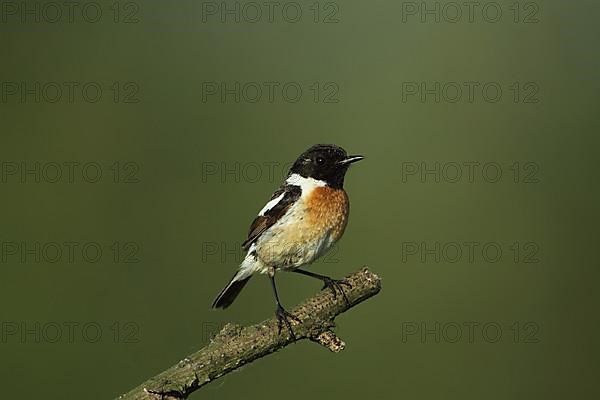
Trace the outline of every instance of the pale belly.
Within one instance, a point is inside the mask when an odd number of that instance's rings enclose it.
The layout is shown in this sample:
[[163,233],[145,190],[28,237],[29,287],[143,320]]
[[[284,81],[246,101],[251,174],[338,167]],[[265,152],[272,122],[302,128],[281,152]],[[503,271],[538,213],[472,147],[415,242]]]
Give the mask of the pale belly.
[[261,263],[265,268],[286,269],[293,269],[311,263],[324,254],[337,242],[344,232],[348,218],[348,203],[346,194],[342,191],[338,196],[338,200],[326,202],[327,207],[315,207],[314,195],[307,200],[302,200],[291,207],[286,216],[262,235],[256,243],[256,253]]

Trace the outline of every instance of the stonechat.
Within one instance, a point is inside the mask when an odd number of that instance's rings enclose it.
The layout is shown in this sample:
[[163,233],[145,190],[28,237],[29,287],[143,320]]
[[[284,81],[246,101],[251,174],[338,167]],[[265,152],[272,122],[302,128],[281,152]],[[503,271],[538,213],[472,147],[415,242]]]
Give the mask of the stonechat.
[[342,236],[347,224],[349,212],[349,199],[343,187],[345,175],[350,165],[365,158],[359,155],[348,156],[345,150],[338,146],[319,144],[313,146],[300,155],[291,168],[284,182],[258,214],[252,223],[247,238],[241,246],[247,253],[239,268],[231,280],[214,301],[213,307],[224,309],[231,305],[252,275],[259,273],[269,275],[276,302],[276,316],[279,322],[279,331],[284,321],[293,339],[295,338],[289,319],[299,320],[283,308],[280,302],[275,282],[276,271],[291,271],[318,279],[324,282],[324,287],[330,288],[335,296],[338,290],[347,302],[342,286],[349,283],[300,269],[300,267],[310,264],[329,250]]

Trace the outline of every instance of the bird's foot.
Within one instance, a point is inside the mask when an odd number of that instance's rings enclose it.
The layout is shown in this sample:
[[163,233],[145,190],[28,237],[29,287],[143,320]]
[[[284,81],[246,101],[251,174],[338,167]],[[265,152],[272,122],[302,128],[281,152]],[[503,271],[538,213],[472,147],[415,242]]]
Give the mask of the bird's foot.
[[282,329],[282,323],[286,323],[285,324],[288,330],[293,341],[296,341],[296,337],[293,331],[291,326],[290,319],[291,319],[299,323],[303,322],[297,317],[287,311],[280,305],[278,305],[275,312],[276,317],[278,321],[278,334],[280,334]]
[[337,298],[337,290],[341,293],[347,305],[351,305],[341,285],[345,285],[351,288],[352,286],[350,283],[342,279],[338,280],[327,277],[323,279],[324,284],[323,289],[328,288],[332,291],[334,298]]

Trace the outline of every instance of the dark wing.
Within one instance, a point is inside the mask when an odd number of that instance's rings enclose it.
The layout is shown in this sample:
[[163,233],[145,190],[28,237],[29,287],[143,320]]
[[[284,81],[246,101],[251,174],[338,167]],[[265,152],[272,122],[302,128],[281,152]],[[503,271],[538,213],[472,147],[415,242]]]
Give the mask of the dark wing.
[[272,196],[270,202],[274,201],[281,196],[279,200],[269,208],[256,217],[250,227],[247,238],[242,244],[242,248],[247,251],[254,242],[268,229],[277,222],[298,199],[301,194],[301,189],[299,186],[285,185],[278,189]]

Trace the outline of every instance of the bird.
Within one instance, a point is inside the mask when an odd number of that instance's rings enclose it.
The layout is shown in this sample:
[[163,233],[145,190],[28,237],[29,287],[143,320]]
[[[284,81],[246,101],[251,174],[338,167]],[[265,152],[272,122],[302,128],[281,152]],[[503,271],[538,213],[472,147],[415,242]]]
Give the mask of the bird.
[[315,273],[299,268],[310,264],[323,255],[342,237],[348,222],[349,210],[349,200],[344,188],[344,178],[351,164],[364,159],[363,155],[350,155],[341,147],[331,144],[316,144],[302,153],[292,165],[283,184],[276,190],[251,224],[246,240],[241,245],[246,254],[237,271],[213,302],[213,308],[226,308],[230,306],[253,275],[264,274],[269,276],[276,304],[275,315],[277,319],[280,335],[283,322],[287,327],[291,337],[295,341],[295,336],[291,326],[290,319],[301,322],[297,317],[285,310],[280,301],[275,280],[276,273],[281,271],[294,272],[321,280],[324,284],[323,288],[329,288],[335,297],[337,291],[341,292],[346,302],[349,302],[342,287],[350,283]]

